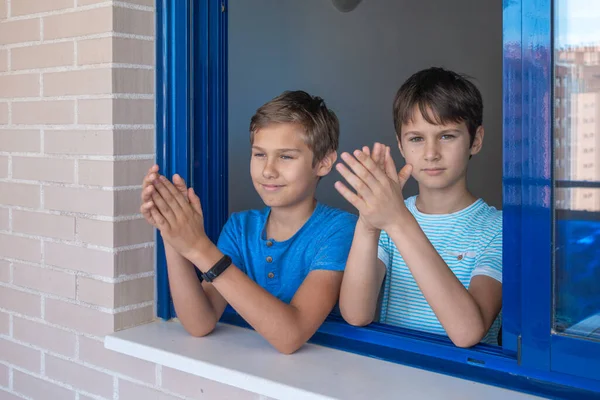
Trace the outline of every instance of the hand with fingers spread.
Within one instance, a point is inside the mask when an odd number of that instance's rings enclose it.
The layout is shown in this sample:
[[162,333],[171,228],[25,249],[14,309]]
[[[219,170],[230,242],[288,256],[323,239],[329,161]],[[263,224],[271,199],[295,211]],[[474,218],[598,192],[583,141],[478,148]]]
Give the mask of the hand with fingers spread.
[[[368,146],[363,146],[362,151],[367,157],[371,157],[380,170],[385,171],[385,153],[387,147],[382,144],[376,142],[373,146],[373,148],[371,151]],[[359,221],[367,231],[379,234],[380,230],[372,225],[368,222],[366,220],[362,214],[359,214]]]
[[348,166],[341,163],[337,164],[336,168],[345,179],[357,192],[353,193],[347,186],[340,182],[336,182],[335,187],[342,196],[358,209],[360,218],[373,228],[386,230],[391,223],[397,222],[410,215],[405,205],[402,190],[405,184],[410,177],[412,170],[412,166],[408,164],[401,169],[398,173],[390,152],[390,148],[386,146],[383,156],[383,168],[381,168],[381,153],[376,163],[374,156],[375,150],[382,151],[379,146],[374,146],[373,156],[369,156],[368,152],[356,150],[353,156],[345,152],[341,156]]
[[[186,190],[187,196],[177,187],[162,175],[157,175],[157,179],[152,182],[153,189],[148,189],[153,206],[148,207],[150,215],[155,225],[160,231],[163,238],[170,245],[180,254],[189,260],[196,254],[202,251],[203,247],[209,245],[210,241],[205,233],[203,215],[199,198],[192,188]],[[173,180],[183,184],[182,179],[176,174]]]

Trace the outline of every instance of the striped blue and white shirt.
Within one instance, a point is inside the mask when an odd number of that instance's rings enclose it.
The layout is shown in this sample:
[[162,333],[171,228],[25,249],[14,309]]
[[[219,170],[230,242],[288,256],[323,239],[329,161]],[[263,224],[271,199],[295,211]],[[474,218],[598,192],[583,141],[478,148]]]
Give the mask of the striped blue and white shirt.
[[[406,205],[433,246],[462,284],[468,289],[472,276],[485,275],[502,282],[502,212],[487,205],[481,198],[465,209],[449,214],[424,214],[418,210],[415,203],[416,195],[405,200]],[[420,290],[410,271],[392,240],[385,231],[381,232],[377,256],[385,265],[387,270],[384,287],[380,317],[381,323],[442,335],[447,334]],[[495,321],[482,342],[498,345],[497,338],[501,323],[501,315]]]

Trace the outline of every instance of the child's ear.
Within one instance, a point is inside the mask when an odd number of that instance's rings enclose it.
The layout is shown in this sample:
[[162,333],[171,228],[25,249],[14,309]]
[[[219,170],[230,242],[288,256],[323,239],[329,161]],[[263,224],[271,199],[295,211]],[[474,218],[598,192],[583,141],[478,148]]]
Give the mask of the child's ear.
[[405,156],[402,145],[401,140],[398,136],[396,136],[397,140],[398,147],[401,154],[404,159],[405,157]]
[[476,154],[480,152],[482,148],[483,144],[484,134],[484,130],[483,126],[479,126],[477,129],[470,151],[471,156]]
[[317,176],[321,177],[325,176],[330,172],[334,165],[337,159],[337,155],[336,151],[332,151],[326,155],[316,166],[317,170]]

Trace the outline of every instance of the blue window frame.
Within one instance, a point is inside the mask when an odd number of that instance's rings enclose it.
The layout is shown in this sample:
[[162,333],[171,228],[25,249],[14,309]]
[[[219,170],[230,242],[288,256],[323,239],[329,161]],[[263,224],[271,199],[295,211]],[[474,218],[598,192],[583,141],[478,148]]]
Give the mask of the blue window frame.
[[[504,32],[503,83],[504,112],[503,119],[504,159],[503,163],[504,227],[503,347],[479,345],[471,349],[456,348],[448,339],[375,323],[365,328],[352,327],[332,315],[310,341],[336,348],[497,385],[545,395],[579,399],[598,397],[600,392],[600,343],[552,335],[552,261],[553,227],[552,134],[553,62],[552,19],[553,5],[550,0],[504,0],[503,15]],[[206,218],[206,230],[214,241],[227,218],[228,201],[227,182],[227,1],[191,0],[157,0],[157,161],[167,176],[177,172],[193,185],[200,194]],[[157,240],[157,308],[159,317],[165,319],[173,317],[163,245],[159,234]],[[223,321],[248,326],[231,309],[223,315]]]

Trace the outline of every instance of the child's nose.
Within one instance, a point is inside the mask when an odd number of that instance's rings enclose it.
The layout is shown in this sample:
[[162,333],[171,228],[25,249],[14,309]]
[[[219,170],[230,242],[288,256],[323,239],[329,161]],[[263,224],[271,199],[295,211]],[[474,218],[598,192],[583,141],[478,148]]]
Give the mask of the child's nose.
[[277,169],[275,163],[272,161],[267,161],[265,164],[263,171],[263,177],[270,179],[276,178],[278,175]]

